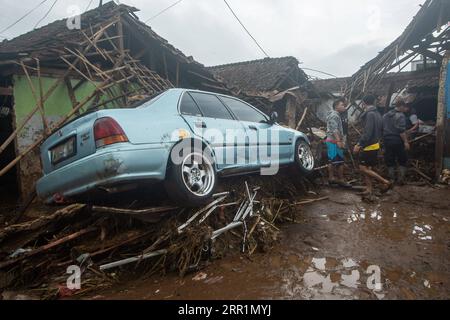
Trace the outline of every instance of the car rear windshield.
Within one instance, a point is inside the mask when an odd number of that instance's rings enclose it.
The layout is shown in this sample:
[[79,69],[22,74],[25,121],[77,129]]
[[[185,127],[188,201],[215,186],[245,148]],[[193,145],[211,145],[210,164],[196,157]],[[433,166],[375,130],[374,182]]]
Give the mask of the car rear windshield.
[[183,95],[180,105],[180,112],[184,115],[198,116],[202,116],[201,112],[196,103],[189,94],[190,93],[185,92]]

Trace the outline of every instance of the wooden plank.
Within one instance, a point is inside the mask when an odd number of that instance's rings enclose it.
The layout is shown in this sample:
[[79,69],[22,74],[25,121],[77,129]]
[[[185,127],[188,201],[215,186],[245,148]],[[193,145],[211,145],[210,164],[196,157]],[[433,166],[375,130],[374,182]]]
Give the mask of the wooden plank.
[[413,49],[414,51],[423,55],[424,56],[437,61],[439,63],[441,63],[443,58],[442,57],[442,56],[436,53],[424,48],[419,48],[417,49]]
[[296,127],[296,130],[299,130],[306,116],[308,109],[308,108],[307,106],[304,110],[303,114],[299,122]]
[[436,169],[435,174],[438,180],[443,167],[444,148],[445,140],[445,128],[446,120],[445,89],[448,69],[448,65],[450,60],[450,52],[447,52],[445,57],[442,63],[440,75],[440,83],[438,97],[437,115],[436,124],[436,133],[435,156],[435,165]]
[[118,41],[118,45],[120,54],[120,58],[121,60],[123,59],[125,55],[124,46],[124,36],[122,20],[121,20],[119,16],[117,26],[117,33],[119,37]]
[[390,83],[386,97],[385,106],[384,106],[386,113],[389,108],[395,86],[395,85],[394,81],[390,81],[392,82]]
[[0,95],[8,96],[12,96],[13,94],[13,88],[11,87],[0,87]]
[[49,243],[31,251],[22,255],[17,258],[0,263],[0,269],[4,268],[31,257],[43,252],[47,251],[53,248],[80,237],[96,230],[97,230],[97,227],[90,227],[83,230],[76,232],[64,237],[57,240]]
[[77,100],[75,94],[75,92],[72,86],[70,79],[67,76],[64,80],[65,83],[68,91],[69,97],[71,101],[72,107],[73,109],[77,104]]
[[133,215],[148,214],[152,214],[165,212],[172,211],[178,209],[178,207],[171,206],[167,207],[157,207],[145,209],[137,209],[139,210],[108,207],[98,206],[92,206],[92,211],[107,213],[118,214],[116,213],[123,214]]
[[287,95],[286,113],[285,113],[287,125],[291,128],[295,129],[296,123],[296,107],[297,103],[296,98],[290,95]]

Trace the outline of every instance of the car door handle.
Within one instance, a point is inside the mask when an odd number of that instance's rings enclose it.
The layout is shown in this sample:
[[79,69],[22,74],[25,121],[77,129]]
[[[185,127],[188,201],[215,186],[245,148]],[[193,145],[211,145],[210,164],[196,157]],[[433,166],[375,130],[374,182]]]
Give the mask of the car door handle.
[[207,126],[205,122],[201,121],[202,122],[196,122],[195,125],[196,127],[201,128],[206,128]]
[[249,125],[248,127],[249,129],[257,131],[259,129],[257,127],[253,125]]

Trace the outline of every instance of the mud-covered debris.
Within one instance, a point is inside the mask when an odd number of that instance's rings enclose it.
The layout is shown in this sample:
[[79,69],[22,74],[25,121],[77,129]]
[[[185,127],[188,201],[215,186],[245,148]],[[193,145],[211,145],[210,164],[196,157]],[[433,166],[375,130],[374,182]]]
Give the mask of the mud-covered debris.
[[[0,291],[33,288],[33,293],[45,299],[60,298],[69,295],[81,295],[93,290],[109,286],[124,278],[148,276],[155,273],[176,272],[182,276],[191,272],[199,272],[209,261],[233,253],[242,252],[249,255],[270,250],[279,237],[278,223],[295,219],[294,213],[303,202],[298,197],[314,188],[314,184],[300,176],[282,173],[286,177],[251,177],[244,183],[239,178],[226,180],[219,191],[208,204],[200,208],[181,208],[162,202],[160,206],[149,207],[133,206],[116,207],[80,204],[73,204],[38,218],[0,229]],[[67,269],[74,266],[80,268],[83,285],[81,290],[61,291],[60,287],[65,284],[69,275]],[[307,202],[317,200],[308,198]]]

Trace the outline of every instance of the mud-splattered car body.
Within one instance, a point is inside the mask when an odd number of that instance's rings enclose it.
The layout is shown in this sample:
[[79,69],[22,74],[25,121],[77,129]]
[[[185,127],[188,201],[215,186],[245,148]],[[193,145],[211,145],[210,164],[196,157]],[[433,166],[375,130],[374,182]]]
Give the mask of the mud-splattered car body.
[[[47,139],[40,148],[44,175],[37,183],[37,193],[46,203],[57,202],[90,192],[96,188],[111,192],[120,190],[119,186],[130,185],[134,183],[160,181],[165,179],[172,148],[182,139],[201,139],[204,145],[210,147],[215,155],[216,147],[213,142],[197,135],[194,127],[200,122],[213,126],[214,119],[208,119],[200,115],[187,115],[180,111],[180,102],[184,95],[198,93],[213,95],[217,98],[233,98],[194,90],[180,89],[171,89],[136,108],[112,109],[102,110],[87,114],[67,124]],[[279,164],[288,164],[294,161],[295,140],[301,139],[309,144],[307,137],[300,132],[282,127],[274,123],[263,125],[281,131],[281,148]],[[225,174],[229,172],[244,172],[252,171],[261,164],[251,164],[244,166],[214,164],[216,174]],[[249,124],[233,118],[229,125],[240,126],[245,130]],[[100,121],[108,121],[106,128],[95,129]],[[219,120],[216,125],[227,127],[226,121]],[[269,117],[260,113],[269,122]]]

